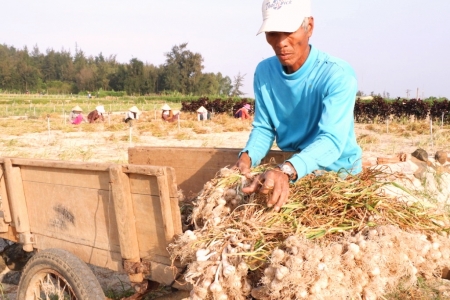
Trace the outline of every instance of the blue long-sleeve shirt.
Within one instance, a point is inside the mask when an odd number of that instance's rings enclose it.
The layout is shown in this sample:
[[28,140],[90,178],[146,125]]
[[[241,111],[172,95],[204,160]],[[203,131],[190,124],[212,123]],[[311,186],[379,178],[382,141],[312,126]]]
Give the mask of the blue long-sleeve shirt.
[[316,170],[338,171],[345,169],[355,174],[361,171],[361,157],[362,151],[357,143],[354,128],[354,118],[353,114],[357,87],[357,79],[352,67],[344,61],[322,52],[311,46],[309,56],[300,69],[291,74],[285,73],[277,57],[272,57],[260,62],[256,69],[254,77],[255,107],[255,114],[252,130],[248,141],[243,151],[247,151],[252,161],[252,166],[257,166],[271,148],[275,139],[279,148],[284,151],[301,151],[287,160],[295,167],[299,179]]

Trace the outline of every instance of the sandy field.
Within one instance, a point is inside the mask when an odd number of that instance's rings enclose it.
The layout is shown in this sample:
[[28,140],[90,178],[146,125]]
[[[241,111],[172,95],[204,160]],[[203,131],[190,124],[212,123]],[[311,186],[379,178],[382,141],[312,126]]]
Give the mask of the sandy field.
[[[48,131],[48,124],[42,119],[37,126],[41,129],[34,129],[30,132],[25,128],[14,130],[14,126],[20,128],[22,120],[0,120],[0,156],[6,156],[74,161],[128,163],[128,148],[135,146],[198,147],[243,148],[248,138],[252,124],[234,120],[209,121],[205,123],[197,122],[193,118],[180,124],[164,124],[159,120],[153,120],[147,124],[142,120],[135,124],[131,132],[132,137],[130,142],[130,128],[125,124],[114,125],[107,122],[99,124],[86,124],[77,128],[69,128],[71,125],[52,125]],[[421,133],[410,129],[402,129],[393,125],[389,127],[385,124],[378,125],[356,124],[356,131],[359,142],[363,150],[363,162],[368,165],[375,165],[378,157],[395,157],[400,151],[409,154],[421,147],[428,152],[430,161],[434,161],[434,153],[439,150],[450,151],[450,144],[447,133],[450,129],[443,128],[435,131],[433,141],[426,127]],[[2,272],[3,295],[0,290],[0,299],[14,299],[20,274],[16,272]],[[122,274],[114,274],[104,270],[95,270],[103,286],[107,288],[127,281],[127,277]],[[438,196],[444,199],[449,197],[447,189]],[[450,179],[447,173],[444,177],[450,187]],[[237,121],[239,125],[229,125]],[[158,134],[154,134],[157,128]]]

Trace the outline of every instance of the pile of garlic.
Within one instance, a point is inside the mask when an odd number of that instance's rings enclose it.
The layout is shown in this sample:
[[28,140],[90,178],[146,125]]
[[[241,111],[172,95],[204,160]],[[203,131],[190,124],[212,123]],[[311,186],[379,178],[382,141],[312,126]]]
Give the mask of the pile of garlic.
[[418,275],[428,278],[441,276],[443,268],[450,266],[450,241],[447,237],[434,234],[428,237],[417,233],[409,233],[401,230],[397,227],[388,225],[365,230],[353,236],[348,235],[339,240],[325,245],[296,236],[292,236],[286,239],[282,249],[275,249],[272,253],[270,264],[264,269],[264,275],[259,284],[252,292],[252,296],[256,299],[356,299],[362,298],[368,300],[377,299],[396,288],[400,283],[406,288],[416,284]]
[[[251,215],[251,210],[241,208],[254,200],[251,195],[244,195],[241,191],[246,179],[229,169],[222,169],[218,178],[206,183],[203,191],[198,197],[190,217],[194,226],[194,230],[187,230],[167,247],[172,259],[180,261],[188,267],[184,275],[186,281],[194,286],[189,297],[194,300],[207,299],[223,300],[230,299],[242,300],[251,298],[261,299],[377,299],[394,289],[401,283],[405,287],[416,285],[418,276],[427,278],[440,277],[444,267],[450,266],[450,242],[445,233],[439,235],[430,231],[427,235],[417,232],[407,232],[394,225],[386,225],[371,227],[352,234],[348,232],[315,240],[310,240],[301,235],[288,236],[265,223],[257,216]],[[248,260],[263,247],[259,244],[267,232],[283,237],[276,248],[266,247],[268,256],[256,268],[253,261]],[[249,215],[253,216],[256,228],[260,228],[259,232],[252,232],[245,223]]]

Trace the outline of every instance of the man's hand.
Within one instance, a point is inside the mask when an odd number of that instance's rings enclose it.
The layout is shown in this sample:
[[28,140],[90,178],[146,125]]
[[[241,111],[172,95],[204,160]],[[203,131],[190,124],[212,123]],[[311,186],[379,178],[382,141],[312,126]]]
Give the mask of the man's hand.
[[243,188],[242,191],[245,193],[251,193],[256,192],[261,193],[266,195],[269,194],[267,204],[268,208],[274,206],[274,211],[279,211],[282,206],[287,202],[289,195],[289,177],[278,169],[274,169],[265,172],[257,176],[249,186]]
[[251,159],[248,154],[247,152],[244,152],[240,155],[239,160],[238,160],[233,168],[239,170],[241,174],[249,178],[251,177],[250,169],[251,167]]

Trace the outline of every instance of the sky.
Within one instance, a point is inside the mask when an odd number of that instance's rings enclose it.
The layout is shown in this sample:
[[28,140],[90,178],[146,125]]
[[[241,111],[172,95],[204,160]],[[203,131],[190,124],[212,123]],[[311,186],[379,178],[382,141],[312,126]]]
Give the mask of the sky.
[[[273,55],[273,50],[266,42],[264,34],[256,35],[262,21],[261,0],[159,0],[82,0],[72,1],[50,0],[20,0],[15,1],[2,1],[0,23],[0,43],[22,49],[26,46],[30,50],[37,45],[42,54],[48,49],[70,51],[73,55],[77,46],[88,56],[96,56],[101,53],[105,56],[115,55],[118,62],[127,63],[133,58],[158,66],[165,62],[165,53],[170,52],[173,46],[188,43],[188,50],[203,55],[204,72],[220,72],[233,80],[238,74],[245,75],[242,90],[246,97],[253,97],[253,76],[255,68],[260,61]],[[312,12],[315,22],[315,29],[309,43],[319,49],[349,62],[357,74],[359,89],[366,94],[389,93],[390,97],[426,98],[432,96],[450,98],[450,0],[312,0]]]

